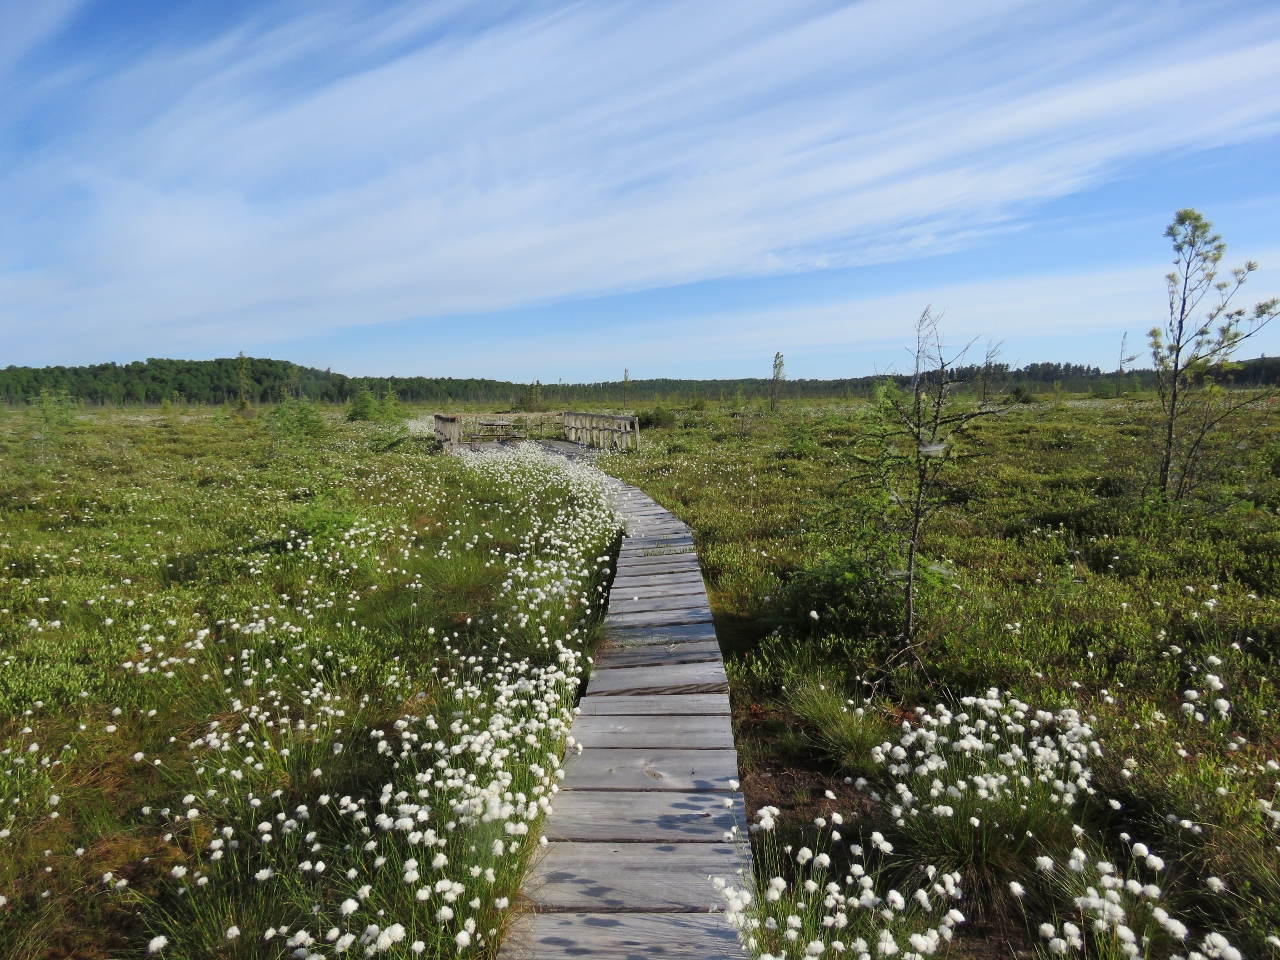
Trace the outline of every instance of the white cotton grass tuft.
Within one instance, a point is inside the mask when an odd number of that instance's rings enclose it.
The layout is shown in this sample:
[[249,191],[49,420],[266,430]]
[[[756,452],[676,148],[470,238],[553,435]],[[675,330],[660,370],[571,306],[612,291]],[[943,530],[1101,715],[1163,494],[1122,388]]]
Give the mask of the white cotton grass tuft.
[[[725,919],[735,928],[745,953],[760,960],[783,957],[840,955],[851,950],[856,958],[868,951],[867,940],[875,944],[874,950],[883,958],[903,951],[902,940],[911,946],[906,956],[934,954],[953,938],[955,926],[964,923],[964,916],[954,905],[961,895],[959,875],[928,868],[929,886],[906,891],[879,888],[877,880],[879,858],[892,852],[892,844],[880,834],[869,857],[859,844],[851,844],[852,864],[833,874],[834,858],[825,851],[833,849],[846,818],[835,814],[814,821],[819,833],[813,846],[780,846],[774,829],[781,815],[776,807],[762,807],[752,825],[756,839],[752,853],[757,869],[733,877],[711,877],[711,885],[723,899]],[[771,878],[757,886],[750,881],[760,874]]]
[[[250,590],[268,586],[267,564],[295,562],[304,574],[279,602],[231,607],[211,631],[170,624],[144,631],[122,674],[163,691],[165,680],[188,679],[217,704],[190,743],[176,743],[182,764],[162,755],[183,805],[143,809],[177,851],[195,847],[191,865],[166,863],[170,885],[210,917],[223,912],[215,905],[240,894],[289,905],[298,883],[352,891],[340,910],[353,928],[282,925],[252,930],[222,920],[211,933],[224,943],[259,937],[314,955],[321,936],[333,955],[361,954],[370,946],[422,953],[427,946],[394,918],[411,916],[399,908],[452,911],[448,935],[458,951],[488,949],[519,882],[518,870],[535,845],[547,843],[539,827],[559,788],[562,752],[587,659],[577,611],[590,609],[609,546],[620,528],[612,496],[598,471],[586,464],[569,464],[527,447],[461,458],[476,487],[455,483],[457,467],[420,461],[392,481],[376,469],[360,479],[384,508],[389,490],[403,493],[406,515],[429,513],[512,536],[486,555],[502,576],[498,599],[512,610],[465,641],[441,631],[439,665],[349,657],[328,640],[327,629],[362,630],[354,608],[371,594],[370,573],[351,574],[358,561],[366,572],[380,567],[379,596],[415,588],[412,576],[394,573],[382,550],[387,543],[404,544],[411,562],[429,551],[462,554],[447,535],[416,540],[412,530],[381,520],[360,519],[322,539],[282,530],[292,549],[280,555],[243,550]],[[369,738],[383,776],[371,793],[342,782],[355,739]],[[282,768],[289,777],[305,778],[313,799],[300,806],[277,787]],[[350,698],[346,677],[376,673],[383,692]],[[156,954],[184,933],[176,928],[150,941]],[[354,922],[362,903],[381,929]],[[488,649],[490,656],[469,658],[463,642]],[[535,655],[510,652],[516,633]],[[130,748],[137,762],[163,759]],[[106,889],[123,889],[124,881],[111,875]],[[346,577],[360,592],[335,589]],[[333,613],[332,625],[311,614]],[[488,835],[478,853],[474,838]],[[423,469],[436,478],[421,484]],[[485,546],[475,535],[470,550]]]

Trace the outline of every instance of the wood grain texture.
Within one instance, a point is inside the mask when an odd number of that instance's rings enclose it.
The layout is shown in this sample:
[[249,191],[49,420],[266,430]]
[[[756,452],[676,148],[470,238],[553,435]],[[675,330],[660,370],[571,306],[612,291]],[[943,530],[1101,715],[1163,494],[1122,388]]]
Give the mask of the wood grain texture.
[[616,626],[610,628],[606,635],[609,642],[624,646],[635,646],[716,640],[716,635],[713,623],[705,622],[698,624],[632,628]]
[[732,792],[730,782],[738,779],[737,753],[732,749],[710,750],[683,750],[659,748],[643,749],[617,749],[591,748],[578,755],[572,755],[566,763],[566,775],[561,784],[561,791],[580,789],[641,791]]
[[615,586],[610,595],[610,601],[638,603],[642,601],[687,597],[704,598],[708,596],[702,582],[691,582],[673,584],[660,582],[646,586],[631,585]]
[[689,532],[687,525],[670,515],[662,512],[649,512],[638,514],[629,514],[625,517],[629,533],[655,530]]
[[630,792],[567,790],[556,795],[553,814],[544,823],[544,833],[550,840],[625,842],[723,842],[725,833],[746,824],[740,795],[704,792]]
[[618,551],[618,563],[653,557],[698,557],[691,543],[688,548],[678,544],[669,547],[665,544],[653,544],[652,547],[637,547],[633,549]]
[[719,914],[682,913],[678,914],[551,913],[523,915],[513,923],[499,954],[501,960],[595,960],[714,960],[740,956],[736,932]]
[[653,583],[670,583],[675,584],[688,582],[701,584],[703,581],[700,569],[695,570],[687,566],[669,571],[656,570],[651,572],[627,575],[619,575],[614,578],[613,589],[624,588],[633,584],[637,585]]
[[631,577],[615,581],[610,592],[610,599],[631,600],[657,596],[705,595],[705,586],[699,576],[686,574],[678,578],[658,574],[645,577]]
[[[650,713],[633,715],[587,714],[578,715],[570,732],[584,747],[584,752],[594,749],[631,749],[732,750],[734,746],[730,714],[679,716],[658,715]],[[614,698],[624,702],[634,698]]]
[[587,692],[592,695],[707,693],[728,692],[728,684],[723,662],[709,662],[623,668],[606,668],[593,671],[588,684]]
[[684,695],[660,695],[620,697],[603,697],[585,696],[580,703],[581,716],[640,716],[649,715],[676,717],[707,715],[730,715],[730,703],[727,694],[688,694]]
[[644,611],[632,613],[626,612],[606,615],[606,626],[625,628],[672,626],[712,622],[713,617],[709,608],[704,605],[680,610],[660,611]]
[[616,616],[631,613],[699,609],[711,611],[705,590],[699,589],[695,592],[672,595],[660,595],[633,599],[634,595],[618,597],[611,595],[609,602],[609,612]]
[[644,666],[660,666],[669,664],[707,662],[723,659],[718,642],[699,641],[695,642],[683,642],[637,646],[606,646],[597,651],[594,658],[596,669]]
[[625,843],[621,844],[558,842],[549,845],[544,856],[534,865],[524,887],[537,912],[707,912],[722,909],[724,900],[708,879],[713,876],[733,877],[741,864],[735,847],[728,844],[659,844]]
[[615,578],[620,578],[658,574],[683,574],[696,573],[701,575],[701,567],[695,554],[678,554],[662,557],[643,557],[619,559],[615,567]]

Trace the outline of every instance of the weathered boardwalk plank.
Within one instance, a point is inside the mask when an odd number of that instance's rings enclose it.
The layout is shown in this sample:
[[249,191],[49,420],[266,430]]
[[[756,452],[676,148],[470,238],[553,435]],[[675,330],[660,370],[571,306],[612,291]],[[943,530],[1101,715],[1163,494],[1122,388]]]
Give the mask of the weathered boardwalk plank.
[[631,613],[650,612],[704,608],[710,613],[709,603],[705,590],[700,589],[695,592],[691,592],[672,596],[656,596],[636,598],[634,594],[619,596],[611,595],[609,603],[610,613],[616,616]]
[[[623,748],[733,750],[732,728],[729,714],[672,716],[648,714],[627,715],[583,713],[575,723],[571,734],[584,745],[584,757],[587,750],[598,748]],[[610,698],[589,698],[590,699],[628,700],[632,698]]]
[[639,557],[631,559],[619,558],[615,568],[616,578],[684,573],[702,573],[696,555],[669,555],[665,557]]
[[745,822],[740,795],[706,792],[641,792],[566,790],[557,795],[553,814],[545,822],[544,831],[549,840],[624,842],[723,842],[726,832]]
[[684,609],[665,611],[644,611],[632,613],[608,614],[606,620],[606,627],[660,627],[712,622],[713,617],[709,608],[705,606],[692,606]]
[[610,642],[625,646],[641,646],[655,644],[665,645],[674,643],[716,640],[716,634],[711,622],[688,625],[673,625],[654,627],[627,627],[616,625],[610,627],[607,636]]
[[604,696],[647,694],[709,693],[728,692],[728,682],[722,662],[711,662],[600,669],[594,671],[589,682],[589,695]]
[[703,580],[700,570],[688,569],[667,570],[662,567],[652,572],[644,573],[632,573],[625,575],[620,574],[614,578],[612,589],[626,589],[630,587],[648,584],[663,584],[678,585],[686,583],[702,584]]
[[730,739],[729,749],[682,750],[662,748],[606,749],[596,748],[570,758],[566,765],[566,775],[561,784],[561,792],[577,789],[647,791],[732,792],[730,782],[738,778],[737,756]]
[[525,891],[540,912],[684,912],[705,913],[723,908],[723,900],[708,881],[708,876],[732,876],[740,865],[735,847],[728,844],[695,844],[590,843],[560,842],[549,845],[545,855],[535,866]]
[[622,543],[622,549],[628,552],[656,547],[693,546],[694,542],[693,537],[688,534],[675,533],[668,535],[662,535],[655,532],[637,536],[626,536]]
[[730,714],[729,697],[724,694],[693,695],[678,695],[634,696],[625,698],[605,697],[586,697],[581,704],[581,716],[611,716],[620,715],[637,717],[651,714],[664,717],[679,717]]
[[659,601],[692,601],[710,604],[705,588],[700,583],[686,583],[672,588],[665,588],[652,586],[615,589],[609,596],[610,603],[627,603],[636,604]]
[[513,960],[544,960],[573,957],[588,960],[712,960],[740,955],[736,933],[719,914],[683,913],[570,913],[530,914],[514,923],[503,944],[502,955]]
[[659,666],[668,664],[706,662],[721,660],[719,644],[713,641],[702,641],[632,646],[607,647],[597,651],[595,661],[597,669],[642,666]]
[[705,586],[701,581],[688,578],[681,580],[672,580],[656,576],[644,578],[629,578],[623,583],[615,583],[610,593],[610,601],[633,601],[684,596],[707,596]]

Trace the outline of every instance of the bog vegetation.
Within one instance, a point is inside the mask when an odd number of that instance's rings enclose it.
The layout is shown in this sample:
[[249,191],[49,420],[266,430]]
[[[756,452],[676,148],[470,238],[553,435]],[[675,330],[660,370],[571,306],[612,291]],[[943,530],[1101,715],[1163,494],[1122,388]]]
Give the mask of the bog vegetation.
[[492,956],[557,785],[587,644],[598,627],[604,563],[619,532],[597,473],[527,450],[453,459],[397,429],[322,417],[305,404],[286,404],[263,416],[86,414],[50,402],[0,422],[0,937],[5,957]]
[[[48,399],[4,420],[0,555],[0,702],[3,715],[0,918],[12,956],[286,956],[494,954],[553,793],[617,526],[596,474],[529,452],[447,458],[394,422],[355,422],[296,400],[244,417],[218,412],[92,413]],[[903,391],[887,385],[873,402],[676,404],[649,418],[643,453],[608,457],[606,471],[641,485],[693,526],[730,668],[756,874],[723,882],[726,914],[754,956],[934,954],[967,937],[1055,955],[1272,956],[1280,923],[1276,661],[1280,556],[1280,441],[1265,397],[1213,436],[1192,494],[1175,500],[1158,492],[1160,402],[1154,395],[1000,403],[947,440],[955,449],[924,490],[930,509],[918,541],[911,643],[904,646],[904,479],[917,461],[886,452],[902,423]]]
[[[933,471],[941,452],[901,433],[909,398],[888,384],[875,402],[847,404],[671,410],[672,426],[649,430],[640,456],[611,456],[604,469],[644,488],[693,527],[730,672],[748,808],[764,811],[753,825],[758,883],[746,889],[727,886],[727,905],[755,954],[933,954],[955,934],[1008,940],[1018,950],[1110,956],[1275,956],[1280,949],[1280,700],[1275,689],[1280,630],[1280,438],[1265,396],[1207,442],[1194,494],[1176,500],[1160,493],[1161,407],[1155,395],[998,404],[947,440],[953,456],[921,486],[917,466]],[[916,550],[912,624],[904,625],[907,553]],[[928,523],[913,539],[909,491],[923,492]],[[953,411],[973,411],[977,401],[957,397]]]

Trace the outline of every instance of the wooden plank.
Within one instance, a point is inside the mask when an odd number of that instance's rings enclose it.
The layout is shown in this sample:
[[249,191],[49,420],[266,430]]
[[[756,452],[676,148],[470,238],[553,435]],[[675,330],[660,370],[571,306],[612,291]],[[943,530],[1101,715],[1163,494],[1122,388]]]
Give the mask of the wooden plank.
[[709,601],[704,589],[693,593],[678,595],[661,595],[635,599],[628,597],[609,597],[608,612],[613,615],[623,615],[631,613],[704,609],[710,611]]
[[620,558],[614,569],[616,578],[631,578],[645,576],[687,574],[701,574],[701,566],[697,561],[697,554],[669,554],[657,557],[640,556],[632,558]]
[[[711,715],[683,716],[674,722],[671,717],[647,713],[638,715],[579,714],[570,732],[584,747],[584,751],[596,749],[615,750],[626,749],[733,750],[732,720],[727,713]],[[621,702],[633,699],[628,697],[617,697]]]
[[702,693],[728,692],[728,684],[723,662],[711,662],[635,667],[614,669],[608,668],[593,670],[588,685],[588,692],[593,695],[620,695]]
[[663,521],[655,521],[643,522],[629,521],[626,535],[623,540],[623,544],[637,540],[680,540],[686,545],[692,545],[693,538],[689,529],[682,524],[674,524]]
[[621,586],[667,583],[673,584],[694,583],[702,583],[703,579],[700,570],[695,570],[690,567],[677,569],[670,571],[655,571],[648,573],[641,573],[615,576],[613,583],[615,589]]
[[[647,547],[643,549],[625,547],[621,548],[616,562],[617,565],[626,564],[663,562],[673,563],[687,562],[691,559],[696,559],[696,551],[692,545],[686,545],[678,547],[665,549],[665,552],[659,552]],[[666,561],[662,558],[676,558]]]
[[670,582],[660,578],[652,578],[642,582],[637,578],[630,578],[630,583],[620,585],[616,583],[610,593],[610,600],[637,602],[641,600],[662,597],[689,596],[707,597],[706,589],[700,581],[691,579],[683,581]]
[[623,546],[638,541],[677,541],[674,545],[687,546],[694,546],[693,541],[688,529],[681,526],[662,524],[646,524],[638,526],[633,523],[628,525],[628,535],[622,542]]
[[534,865],[525,883],[525,892],[539,912],[650,912],[707,913],[724,908],[724,898],[710,883],[709,876],[733,877],[743,864],[736,848],[729,844],[695,844],[588,843],[561,842],[549,844],[544,856]]
[[664,611],[647,611],[631,613],[607,614],[605,624],[609,627],[657,627],[683,625],[712,622],[713,617],[709,609],[704,606],[682,610]]
[[606,634],[608,641],[623,646],[635,646],[716,640],[716,632],[712,623],[698,623],[700,624],[631,628],[617,626],[611,627]]
[[612,588],[621,588],[624,592],[631,584],[657,587],[667,586],[674,587],[702,586],[701,567],[679,560],[673,564],[664,557],[653,563],[647,557],[645,563],[640,565],[632,564],[619,564]]
[[694,549],[694,540],[688,536],[629,536],[623,543],[617,558],[627,557],[644,556],[658,550],[662,550],[667,553],[672,552],[692,553]]
[[659,549],[667,549],[682,548],[693,549],[695,545],[692,536],[674,534],[668,536],[658,535],[628,536],[622,541],[621,548],[622,554]]
[[736,932],[720,914],[694,913],[666,914],[574,913],[524,914],[512,923],[499,952],[500,960],[642,960],[709,960],[741,956]]
[[722,842],[725,834],[736,825],[745,826],[741,796],[734,794],[687,792],[626,792],[577,790],[558,793],[554,806],[554,814],[544,822],[544,834],[551,840],[622,842]]
[[645,715],[668,716],[727,715],[731,712],[728,695],[723,694],[687,694],[683,695],[647,695],[623,697],[607,696],[603,697],[587,696],[580,701],[580,723],[582,716],[641,716]]
[[670,595],[678,595],[692,589],[695,594],[700,588],[704,594],[706,589],[698,573],[689,571],[682,580],[659,574],[647,574],[643,576],[630,576],[620,583],[616,579],[609,595],[613,596],[616,589],[619,600],[640,595],[638,591],[642,589],[651,593],[660,589],[668,589],[674,592]]
[[619,599],[641,599],[646,592],[652,596],[661,595],[676,596],[674,595],[705,593],[705,588],[700,577],[688,576],[681,579],[652,575],[648,577],[630,577],[621,582],[615,580],[610,593],[611,597],[615,596]]
[[696,554],[669,554],[658,557],[647,557],[643,556],[620,558],[615,565],[615,576],[620,578],[653,574],[702,572]]
[[594,658],[596,669],[648,666],[654,666],[723,660],[718,641],[695,641],[620,647],[605,647],[597,651]]
[[566,763],[566,775],[561,784],[561,792],[578,789],[641,791],[656,790],[694,792],[717,791],[723,793],[733,792],[730,782],[738,779],[737,753],[732,749],[709,749],[693,750],[625,748],[616,749],[592,748],[579,755],[572,755]]

